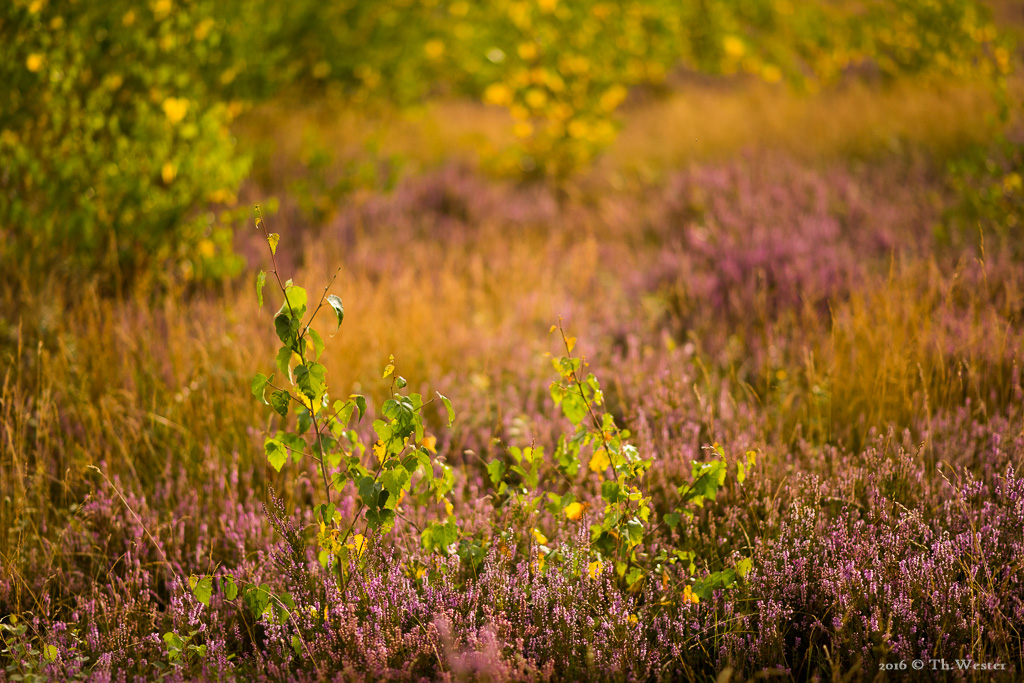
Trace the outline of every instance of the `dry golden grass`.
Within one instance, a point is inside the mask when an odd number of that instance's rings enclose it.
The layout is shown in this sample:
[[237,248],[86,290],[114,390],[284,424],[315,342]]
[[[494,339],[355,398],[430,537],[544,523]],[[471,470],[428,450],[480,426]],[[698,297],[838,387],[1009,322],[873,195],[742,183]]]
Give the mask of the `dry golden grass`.
[[[622,129],[615,143],[603,155],[596,174],[638,170],[655,173],[694,162],[718,161],[745,151],[778,152],[808,161],[843,158],[875,158],[896,152],[921,151],[943,156],[991,138],[998,128],[998,110],[990,85],[925,79],[907,80],[887,84],[852,81],[841,87],[814,93],[798,93],[784,86],[751,81],[688,81],[682,91],[626,105],[621,114]],[[253,110],[238,127],[243,139],[261,140],[266,147],[257,179],[272,186],[274,175],[294,170],[316,150],[325,150],[340,164],[362,156],[368,146],[381,156],[394,155],[418,168],[452,161],[475,163],[512,143],[511,119],[504,110],[467,101],[438,101],[404,112],[382,109],[371,113],[354,111],[342,98],[329,98],[304,105],[300,98],[284,98]]]

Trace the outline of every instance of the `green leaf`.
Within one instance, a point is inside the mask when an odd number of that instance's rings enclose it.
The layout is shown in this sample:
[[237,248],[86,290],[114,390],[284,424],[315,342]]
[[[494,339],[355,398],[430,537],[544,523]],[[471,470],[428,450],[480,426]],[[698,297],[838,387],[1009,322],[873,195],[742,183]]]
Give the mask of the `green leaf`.
[[[211,576],[205,576],[197,581],[191,588],[196,599],[204,605],[209,606],[210,599],[212,594],[213,586],[213,581]],[[192,578],[189,583],[192,584]]]
[[262,615],[267,609],[270,603],[270,590],[268,584],[262,584],[257,588],[252,586],[247,589],[244,595],[245,600],[251,611],[258,617]]
[[497,485],[501,482],[506,468],[504,463],[500,460],[496,459],[487,465],[488,474],[492,484]]
[[377,507],[378,494],[381,489],[381,485],[375,481],[371,476],[364,476],[358,483],[358,490],[363,503],[372,508]]
[[320,517],[324,524],[330,524],[333,520],[334,515],[337,507],[332,503],[330,504],[321,504],[320,509]]
[[291,644],[293,650],[297,656],[302,656],[301,640],[297,634],[293,634],[291,640]]
[[288,344],[280,348],[275,361],[277,369],[284,375],[290,378],[291,374],[289,366],[291,361],[292,351]]
[[674,529],[678,525],[681,520],[681,516],[677,513],[673,512],[664,515],[663,519],[666,524],[670,529]]
[[389,532],[394,525],[395,514],[393,510],[389,509],[368,509],[366,513],[366,518],[370,528],[383,534]]
[[273,466],[276,471],[280,472],[287,459],[287,452],[281,442],[275,439],[267,439],[265,442],[265,452],[269,463]]
[[341,298],[333,294],[326,297],[326,300],[333,309],[337,319],[337,330],[343,322],[344,314],[344,307]]
[[724,571],[713,573],[694,584],[692,592],[702,600],[710,600],[713,596],[713,590],[721,588],[729,588],[735,583],[736,573],[732,570],[724,570]]
[[361,421],[361,420],[367,409],[367,404],[364,395],[353,395],[349,398],[354,398],[358,412],[358,418],[357,422]]
[[325,347],[322,337],[312,328],[308,328],[308,332],[313,344],[315,352],[315,357],[318,359],[321,355]]
[[263,291],[266,281],[266,273],[262,270],[260,270],[257,277],[256,284],[256,289],[259,308],[262,308],[263,302]]
[[735,568],[736,574],[741,578],[745,578],[752,568],[753,563],[751,558],[744,558],[736,563]]
[[270,233],[268,236],[268,242],[272,251],[272,255],[276,255],[276,249],[280,240],[280,235],[277,233]]
[[253,395],[266,405],[269,405],[265,398],[265,388],[273,379],[273,373],[269,378],[259,372],[252,381],[251,386],[251,390]]
[[313,362],[309,362],[306,364],[301,364],[296,367],[294,372],[296,383],[304,395],[313,401],[318,400],[322,395],[325,388],[326,369],[324,365]]
[[270,403],[276,412],[278,412],[282,417],[286,417],[288,412],[288,406],[290,399],[289,392],[282,390],[276,390],[271,395]]
[[421,541],[424,549],[430,552],[437,550],[444,550],[458,540],[458,528],[454,522],[450,520],[444,523],[431,523],[421,534]]
[[384,489],[388,491],[389,495],[389,508],[393,509],[397,502],[400,494],[402,490],[407,490],[410,483],[410,474],[405,468],[400,466],[383,472],[381,476],[381,483]]
[[238,596],[239,589],[232,576],[225,576],[223,580],[224,582],[224,589],[225,597],[228,601],[232,601]]
[[450,427],[453,423],[455,417],[455,413],[450,400],[446,397],[438,392],[437,394],[444,404],[447,411],[448,419],[448,426]]
[[285,290],[286,301],[282,305],[275,317],[283,315],[290,316],[300,319],[305,312],[307,301],[307,294],[305,289],[294,285],[288,284]]
[[49,644],[43,647],[43,655],[44,659],[48,662],[52,662],[56,661],[59,655],[58,649],[55,645]]
[[627,536],[628,540],[631,545],[637,545],[644,537],[643,525],[638,519],[634,519],[627,522],[626,527]]
[[619,483],[613,480],[607,480],[602,483],[602,498],[608,502],[613,504],[619,501],[621,487],[620,487]]
[[185,645],[184,641],[175,633],[171,632],[168,632],[163,635],[163,639],[170,649],[175,650],[180,650],[184,649]]

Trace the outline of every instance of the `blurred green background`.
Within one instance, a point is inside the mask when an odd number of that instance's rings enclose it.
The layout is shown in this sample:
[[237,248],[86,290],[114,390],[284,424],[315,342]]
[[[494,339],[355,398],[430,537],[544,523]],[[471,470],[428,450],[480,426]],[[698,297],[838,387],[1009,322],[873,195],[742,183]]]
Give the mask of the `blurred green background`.
[[[264,188],[289,143],[295,163],[286,186],[311,224],[327,219],[335,203],[361,187],[385,188],[407,164],[449,156],[461,148],[489,173],[563,183],[592,170],[617,139],[631,106],[648,133],[631,132],[631,146],[605,155],[622,168],[677,163],[680,155],[731,151],[768,135],[791,136],[792,147],[845,146],[843,153],[870,151],[871,141],[856,142],[862,121],[874,116],[874,128],[905,116],[908,101],[926,111],[890,136],[911,135],[928,118],[928,93],[943,83],[937,102],[959,101],[961,109],[943,110],[957,134],[950,133],[964,177],[992,176],[992,183],[970,181],[974,212],[1006,199],[999,187],[1021,159],[1016,145],[990,151],[1015,111],[1011,76],[1022,11],[1011,2],[988,4],[965,0],[689,0],[564,1],[554,0],[417,0],[365,1],[175,0],[89,2],[66,0],[12,0],[0,9],[0,78],[6,86],[0,105],[0,237],[5,282],[21,290],[39,286],[40,278],[72,283],[92,278],[108,291],[173,281],[212,282],[240,273],[232,234],[249,213],[235,209],[245,180]],[[811,140],[804,131],[817,120],[805,97],[846,92],[847,121],[833,143]],[[765,107],[753,83],[801,96]],[[987,142],[986,152],[972,157],[965,142]],[[865,102],[864,83],[877,99]],[[911,78],[914,92],[898,91]],[[788,119],[772,115],[790,106]]]

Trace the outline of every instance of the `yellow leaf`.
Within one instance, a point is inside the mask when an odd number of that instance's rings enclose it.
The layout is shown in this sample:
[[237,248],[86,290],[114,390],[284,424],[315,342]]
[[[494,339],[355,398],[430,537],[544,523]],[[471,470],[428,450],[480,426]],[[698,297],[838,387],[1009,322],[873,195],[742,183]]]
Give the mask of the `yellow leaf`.
[[216,22],[211,18],[206,18],[197,25],[193,33],[195,39],[201,41],[205,39],[214,27]]
[[558,325],[551,325],[550,330],[549,328],[549,333],[552,333],[558,329],[557,326]]
[[577,340],[576,337],[567,337],[565,341],[566,343],[567,349],[569,353],[573,353],[572,352],[575,346]]
[[525,98],[528,105],[535,110],[541,110],[547,102],[547,96],[544,91],[537,88],[532,88],[527,91]]
[[214,242],[209,239],[202,239],[197,246],[198,253],[204,258],[209,259],[215,257],[216,250]]
[[26,67],[29,71],[34,73],[39,71],[42,67],[44,59],[42,55],[37,53],[31,53],[26,60]]
[[585,510],[585,506],[578,502],[574,502],[565,507],[564,512],[566,518],[572,521],[576,521],[580,520]]
[[445,497],[444,502],[446,514],[450,516],[454,514],[454,509],[452,503]]
[[436,446],[437,438],[431,435],[429,435],[424,437],[419,445],[432,453],[436,454]]
[[378,458],[379,462],[383,463],[386,453],[386,449],[384,443],[379,439],[373,446],[374,455]]
[[536,527],[532,529],[532,534],[535,542],[539,545],[544,545],[548,543],[548,538]]
[[538,50],[536,45],[532,43],[523,43],[517,46],[517,51],[521,59],[525,61],[531,61],[538,56]]
[[176,176],[176,168],[173,163],[167,162],[163,166],[161,170],[161,176],[165,184],[170,184]]
[[739,37],[729,35],[723,38],[723,48],[728,57],[735,59],[737,59],[743,56],[746,50],[743,42]]
[[600,575],[602,568],[602,562],[598,560],[588,564],[588,573],[591,579],[596,579]]
[[513,126],[513,132],[516,137],[523,138],[529,137],[533,132],[533,128],[532,124],[526,121],[520,121]]
[[608,112],[612,112],[626,99],[628,92],[626,88],[620,84],[616,84],[612,86],[601,95],[599,103],[601,108]]
[[444,42],[438,39],[433,39],[426,42],[424,46],[424,54],[431,60],[438,60],[444,55],[445,47]]
[[485,89],[483,98],[485,103],[490,105],[507,106],[513,102],[514,95],[511,89],[503,83],[495,83],[490,85]]
[[299,402],[306,408],[311,411],[312,415],[316,416],[320,412],[321,406],[321,402],[312,403],[308,397],[301,393],[298,394]]
[[173,5],[171,0],[156,0],[151,6],[154,13],[159,20],[170,13]]
[[699,604],[699,597],[693,593],[691,586],[687,585],[684,590],[683,597],[683,602],[686,603]]
[[184,119],[187,113],[190,104],[188,99],[171,97],[164,100],[162,108],[168,119],[173,123],[177,123]]
[[536,567],[538,572],[542,572],[544,570],[546,561],[546,555],[543,551],[538,551],[536,558]]
[[359,534],[355,534],[352,539],[353,543],[346,544],[346,547],[356,551],[358,557],[361,557],[365,549],[366,541],[363,535]]
[[272,255],[276,255],[276,249],[278,244],[280,240],[280,235],[277,233],[271,233],[268,237],[268,242],[272,251]]
[[606,450],[602,448],[593,454],[590,461],[589,468],[595,472],[601,472],[605,470],[609,467],[610,463]]

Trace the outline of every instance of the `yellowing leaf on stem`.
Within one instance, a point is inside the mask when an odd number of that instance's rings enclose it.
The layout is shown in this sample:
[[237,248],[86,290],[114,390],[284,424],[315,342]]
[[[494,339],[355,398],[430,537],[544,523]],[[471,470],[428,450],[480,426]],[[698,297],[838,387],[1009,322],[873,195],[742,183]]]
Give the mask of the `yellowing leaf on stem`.
[[581,503],[577,502],[573,502],[564,508],[564,513],[567,519],[574,521],[580,520],[585,510],[585,506]]
[[566,337],[565,341],[568,353],[571,354],[576,344],[577,338],[575,337]]
[[298,398],[299,402],[310,411],[313,416],[318,415],[321,409],[321,403],[319,402],[313,403],[308,397],[303,394],[299,393]]
[[436,454],[436,444],[437,440],[435,436],[429,435],[423,438],[420,443],[421,447],[431,452],[432,453]]
[[591,458],[589,466],[590,470],[596,472],[601,472],[607,469],[610,465],[610,461],[607,452],[602,448],[595,452]]
[[588,573],[591,579],[597,579],[600,574],[602,570],[603,564],[599,559],[588,564]]
[[532,535],[535,542],[539,545],[544,545],[548,543],[548,539],[538,528],[534,527],[532,530]]
[[361,534],[355,534],[352,538],[352,542],[347,544],[346,547],[356,552],[357,556],[361,558],[365,550],[366,544],[366,538]]
[[267,238],[272,252],[272,254],[276,255],[276,249],[280,240],[280,235],[277,233],[270,233]]

